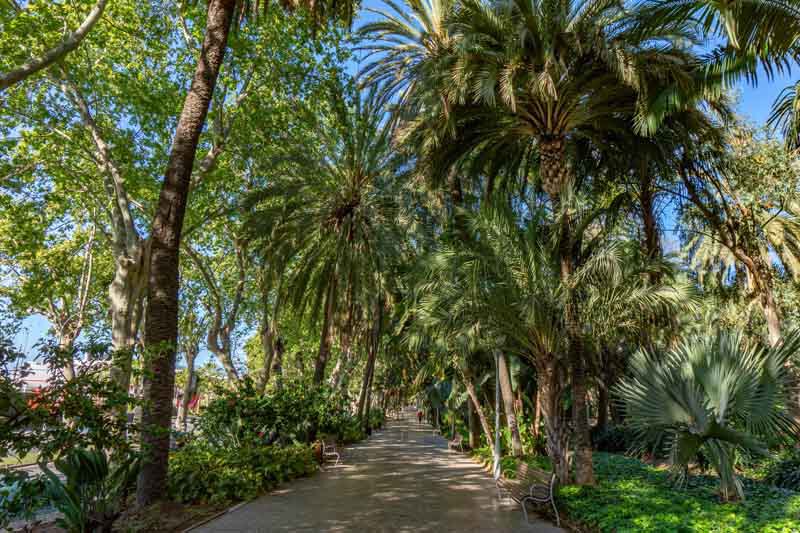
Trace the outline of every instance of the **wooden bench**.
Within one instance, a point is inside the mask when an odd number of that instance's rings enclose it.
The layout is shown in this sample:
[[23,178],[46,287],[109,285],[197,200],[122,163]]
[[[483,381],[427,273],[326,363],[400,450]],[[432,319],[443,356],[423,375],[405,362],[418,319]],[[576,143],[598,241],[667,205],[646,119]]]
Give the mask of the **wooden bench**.
[[326,438],[322,440],[322,456],[323,462],[327,459],[331,459],[335,457],[335,462],[334,466],[337,466],[340,461],[340,455],[336,447],[335,441]]
[[554,473],[547,472],[533,467],[524,462],[520,462],[517,468],[513,479],[505,478],[505,473],[496,482],[499,498],[509,497],[521,505],[527,523],[528,515],[526,507],[526,502],[537,504],[545,504],[550,503],[555,514],[557,527],[561,524],[554,498],[557,479]]
[[460,433],[456,433],[454,439],[448,442],[448,448],[453,450],[457,449],[463,453],[464,451],[464,441],[463,437]]

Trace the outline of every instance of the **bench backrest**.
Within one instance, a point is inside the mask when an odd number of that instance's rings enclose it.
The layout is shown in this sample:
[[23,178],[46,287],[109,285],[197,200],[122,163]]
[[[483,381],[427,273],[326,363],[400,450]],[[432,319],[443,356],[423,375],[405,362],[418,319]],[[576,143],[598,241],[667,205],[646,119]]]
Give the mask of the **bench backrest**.
[[553,478],[553,474],[549,472],[533,467],[522,460],[517,467],[516,476],[516,480],[524,484],[530,485],[533,484],[547,485],[549,486]]

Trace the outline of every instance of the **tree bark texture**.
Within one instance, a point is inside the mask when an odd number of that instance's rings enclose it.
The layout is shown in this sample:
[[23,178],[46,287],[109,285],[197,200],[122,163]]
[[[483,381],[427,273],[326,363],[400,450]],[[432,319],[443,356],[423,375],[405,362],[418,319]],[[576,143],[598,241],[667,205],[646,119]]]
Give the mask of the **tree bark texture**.
[[462,371],[462,375],[467,392],[479,421],[485,437],[490,448],[494,448],[494,439],[492,435],[492,431],[485,413],[481,406],[479,398],[471,374],[467,371]]
[[506,421],[511,435],[512,445],[512,452],[515,457],[519,457],[523,455],[522,444],[516,414],[514,407],[514,396],[511,381],[507,356],[499,349],[497,355],[500,390],[502,396],[503,406],[506,416]]
[[[582,485],[594,484],[592,453],[588,415],[586,365],[581,328],[577,321],[578,311],[578,299],[572,290],[567,296],[564,312],[564,321],[568,344],[568,351],[571,368],[573,401],[575,461],[576,483]],[[539,139],[540,157],[540,171],[544,189],[550,198],[554,212],[562,218],[558,223],[560,228],[559,247],[560,277],[563,285],[569,288],[572,275],[576,268],[573,250],[572,237],[569,233],[572,226],[569,214],[561,212],[561,196],[562,192],[571,179],[569,167],[566,158],[566,140],[562,137],[544,137]],[[554,463],[561,458],[553,457]]]
[[330,357],[332,342],[333,318],[336,294],[336,281],[334,275],[332,275],[327,290],[325,298],[322,327],[318,354],[315,363],[313,382],[315,386],[319,386],[323,383],[327,364]]
[[143,413],[142,443],[144,458],[138,479],[137,501],[140,506],[146,506],[166,496],[166,482],[170,438],[169,433],[172,411],[175,371],[175,353],[178,330],[179,255],[183,222],[197,146],[206,118],[226,49],[237,0],[209,0],[205,36],[193,79],[179,118],[152,227],[147,316],[145,323],[146,367],[144,390],[145,407]]

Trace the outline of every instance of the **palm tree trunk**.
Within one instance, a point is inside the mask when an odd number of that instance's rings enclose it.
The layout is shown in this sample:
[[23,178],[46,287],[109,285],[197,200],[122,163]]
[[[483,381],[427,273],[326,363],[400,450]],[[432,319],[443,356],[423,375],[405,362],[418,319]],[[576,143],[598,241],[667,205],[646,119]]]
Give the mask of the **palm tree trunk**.
[[469,438],[469,445],[472,450],[479,448],[480,438],[480,425],[473,402],[467,402],[468,408]]
[[[578,308],[578,300],[575,294],[568,294],[564,312],[564,322],[567,335],[569,359],[572,367],[572,381],[574,424],[575,464],[576,482],[581,485],[594,484],[591,442],[589,430],[588,415],[586,366],[580,326],[577,322]],[[571,180],[570,172],[566,159],[566,139],[562,137],[543,137],[539,139],[540,159],[540,172],[544,189],[550,198],[555,212],[560,214],[559,258],[561,280],[565,287],[569,286],[570,279],[576,267],[573,252],[574,245],[572,236],[568,233],[573,227],[568,213],[560,213],[561,194],[564,188]]]
[[589,423],[588,419],[587,384],[586,365],[583,356],[583,346],[581,332],[576,320],[574,308],[568,304],[566,314],[566,326],[570,342],[570,358],[572,366],[573,419],[575,456],[575,480],[578,485],[594,485],[592,451]]
[[336,290],[336,280],[332,274],[327,290],[325,298],[323,321],[321,333],[320,344],[315,364],[315,370],[313,380],[314,386],[321,386],[324,380],[326,367],[330,356],[332,341],[332,334],[333,310]]
[[146,454],[138,478],[137,501],[140,506],[146,506],[166,496],[166,483],[175,370],[175,351],[178,328],[179,253],[183,221],[189,193],[191,175],[197,147],[225,53],[237,0],[210,0],[208,4],[206,31],[196,70],[179,119],[152,228],[152,245],[150,259],[147,316],[145,323],[145,344],[148,350],[145,360],[146,373],[144,389],[145,408],[143,412],[142,446]]
[[511,435],[512,445],[512,452],[515,457],[519,457],[523,455],[521,439],[514,407],[514,398],[507,357],[500,349],[497,354],[499,380],[504,410],[505,410],[507,423]]
[[363,420],[365,406],[368,388],[375,361],[375,353],[370,349],[368,352],[368,357],[364,372],[357,408],[357,414],[358,418]]
[[491,428],[488,422],[486,415],[481,406],[479,398],[471,376],[468,372],[462,372],[462,375],[467,392],[480,422],[480,424],[490,448],[494,448],[494,440],[492,434]]
[[284,346],[282,338],[278,337],[275,343],[275,356],[273,368],[273,373],[275,376],[275,386],[276,390],[281,390],[283,386],[283,362]]
[[545,424],[547,443],[547,452],[553,464],[554,471],[560,483],[564,484],[568,482],[570,473],[567,453],[569,438],[568,430],[562,406],[561,398],[563,386],[563,380],[554,357],[541,358],[536,364],[538,381],[538,387],[537,400],[541,408],[541,414]]
[[372,329],[368,343],[368,358],[358,402],[357,411],[358,416],[363,421],[368,415],[368,407],[365,408],[365,404],[368,404],[368,391],[372,381],[377,357],[383,317],[383,303],[381,298],[377,298],[375,303],[375,307],[373,317]]
[[[655,195],[653,177],[648,171],[646,160],[641,168],[639,193],[640,207],[643,225],[644,237],[643,245],[646,254],[649,259],[656,259],[661,257],[662,253],[655,212]],[[653,272],[650,277],[653,284],[660,282],[660,272]]]
[[598,414],[596,427],[598,431],[602,432],[607,429],[609,408],[609,392],[607,387],[601,384],[598,388]]

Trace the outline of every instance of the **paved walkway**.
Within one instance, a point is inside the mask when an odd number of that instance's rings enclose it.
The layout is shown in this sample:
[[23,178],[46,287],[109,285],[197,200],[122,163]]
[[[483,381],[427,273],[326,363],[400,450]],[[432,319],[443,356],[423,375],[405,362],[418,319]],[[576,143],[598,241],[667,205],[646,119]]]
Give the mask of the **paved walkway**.
[[455,452],[448,451],[445,439],[431,434],[430,426],[419,425],[408,417],[401,421],[390,421],[386,429],[376,433],[368,440],[346,449],[343,463],[311,477],[294,481],[275,491],[244,505],[197,529],[192,533],[322,531],[331,532],[415,532],[427,531],[556,533],[563,531],[531,514],[531,525],[526,524],[519,506],[510,500],[498,501],[493,480],[472,460]]

